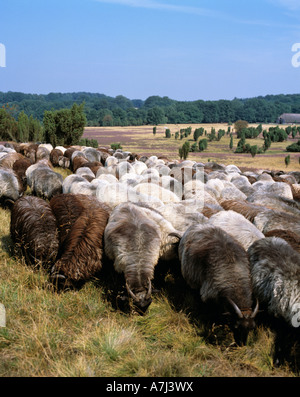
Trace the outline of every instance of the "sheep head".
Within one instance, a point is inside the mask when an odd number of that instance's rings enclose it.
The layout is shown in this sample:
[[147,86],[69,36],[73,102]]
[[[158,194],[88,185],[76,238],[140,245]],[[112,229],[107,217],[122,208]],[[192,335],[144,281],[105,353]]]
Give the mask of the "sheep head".
[[250,309],[245,310],[241,310],[234,301],[229,298],[227,298],[233,309],[236,315],[233,325],[233,332],[235,341],[238,345],[242,345],[246,344],[249,332],[255,328],[255,316],[257,315],[259,306],[258,299],[254,310]]
[[152,286],[151,281],[148,277],[148,284],[146,288],[145,287],[136,289],[137,290],[130,288],[130,287],[126,281],[126,287],[128,294],[132,299],[133,300],[133,304],[141,313],[145,313],[145,312],[151,303],[152,301],[151,292],[152,294]]

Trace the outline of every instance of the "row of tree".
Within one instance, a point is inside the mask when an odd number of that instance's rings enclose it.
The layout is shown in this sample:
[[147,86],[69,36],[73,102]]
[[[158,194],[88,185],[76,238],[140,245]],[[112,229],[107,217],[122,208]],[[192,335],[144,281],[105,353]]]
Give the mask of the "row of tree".
[[15,107],[15,116],[23,111],[42,122],[45,110],[59,110],[63,108],[71,108],[74,103],[78,104],[85,103],[85,113],[88,126],[106,126],[153,125],[168,123],[172,124],[213,123],[235,122],[237,120],[246,120],[250,123],[274,123],[282,113],[300,113],[300,94],[286,95],[270,95],[244,99],[208,101],[199,100],[193,101],[177,101],[167,97],[151,96],[144,101],[139,99],[131,100],[121,95],[114,97],[107,96],[103,94],[81,92],[75,93],[50,93],[46,95],[28,94],[16,92],[0,92],[0,106],[7,104],[11,107]]
[[[83,134],[86,123],[86,117],[84,111],[84,104],[78,105],[75,103],[70,109],[50,110],[44,112],[43,121],[42,123],[31,115],[28,117],[26,113],[22,110],[18,115],[16,119],[13,115],[14,109],[7,106],[0,109],[0,141],[29,142],[44,142],[51,143],[54,147],[58,145],[71,145],[80,143],[81,138]],[[90,146],[94,145],[94,142],[90,141]]]

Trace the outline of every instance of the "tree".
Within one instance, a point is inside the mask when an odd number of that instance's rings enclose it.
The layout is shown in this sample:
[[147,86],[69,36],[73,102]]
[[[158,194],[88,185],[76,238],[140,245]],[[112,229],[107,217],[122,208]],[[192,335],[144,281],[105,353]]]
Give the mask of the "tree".
[[203,127],[199,127],[201,128],[197,128],[195,129],[193,137],[195,141],[197,141],[199,137],[203,135],[204,129]]
[[188,156],[190,149],[190,145],[188,141],[186,141],[179,150],[180,159],[182,159],[186,160]]
[[167,138],[171,138],[171,133],[170,129],[166,129],[165,132],[165,137]]
[[285,157],[285,164],[287,168],[290,163],[290,155],[289,155]]
[[44,140],[44,132],[41,123],[31,115],[30,114],[29,121],[29,136],[28,140],[31,142],[42,141]]
[[201,139],[199,142],[199,150],[200,152],[204,151],[207,147],[207,139],[203,138],[205,139]]
[[52,111],[45,111],[44,114],[43,122],[44,128],[44,136],[45,140],[47,143],[51,143],[53,147],[57,146],[56,131],[55,113]]
[[15,141],[16,139],[18,127],[17,122],[12,115],[11,115],[4,109],[0,109],[0,139],[4,141],[9,140]]
[[156,125],[165,123],[166,119],[163,111],[161,108],[156,106],[157,107],[152,108],[147,111],[147,124],[149,124]]
[[72,107],[70,112],[71,114],[72,127],[70,133],[70,134],[65,141],[67,145],[77,144],[83,134],[85,125],[86,125],[86,117],[84,113],[84,103],[78,106],[75,102]]
[[300,140],[297,141],[299,142],[296,142],[286,147],[286,151],[291,152],[300,152]]
[[257,155],[258,149],[257,145],[254,145],[250,147],[250,152],[252,157],[255,157],[256,153]]
[[230,142],[229,147],[232,151],[233,147],[233,135],[231,132],[230,137]]
[[19,113],[18,118],[18,133],[17,140],[21,142],[28,142],[29,138],[29,120],[27,115],[23,111]]
[[54,147],[58,145],[73,145],[78,143],[83,133],[86,121],[86,117],[83,111],[84,104],[78,105],[74,104],[71,109],[63,109],[55,111],[45,111],[43,120],[45,135],[45,140],[53,145]]
[[244,120],[238,120],[234,123],[234,127],[236,134],[237,132],[237,134],[239,138],[239,134],[244,128],[248,128],[248,122]]

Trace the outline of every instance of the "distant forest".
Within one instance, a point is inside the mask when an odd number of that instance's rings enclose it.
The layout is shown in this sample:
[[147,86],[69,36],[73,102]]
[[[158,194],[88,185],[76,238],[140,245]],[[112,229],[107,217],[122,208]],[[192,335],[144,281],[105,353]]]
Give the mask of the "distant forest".
[[208,101],[201,100],[191,101],[177,101],[167,97],[151,96],[144,101],[139,99],[131,100],[121,95],[114,97],[107,96],[103,94],[82,92],[72,93],[50,93],[46,95],[38,94],[28,94],[17,92],[0,92],[0,106],[9,110],[11,115],[16,118],[23,111],[28,117],[32,117],[42,122],[45,111],[53,111],[72,107],[74,103],[79,105],[84,104],[87,126],[108,126],[155,125],[167,123],[173,124],[212,123],[233,123],[238,120],[245,120],[251,123],[274,123],[282,113],[300,113],[300,94],[281,95],[270,95],[244,99]]

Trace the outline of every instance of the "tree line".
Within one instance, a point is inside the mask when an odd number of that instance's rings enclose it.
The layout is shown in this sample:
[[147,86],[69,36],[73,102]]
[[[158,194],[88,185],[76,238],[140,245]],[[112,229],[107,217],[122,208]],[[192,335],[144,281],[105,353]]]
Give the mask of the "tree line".
[[[42,122],[30,115],[29,117],[23,110],[14,118],[15,109],[6,105],[0,109],[0,141],[29,142],[44,142],[51,143],[54,147],[58,145],[69,145],[80,144],[86,123],[86,117],[84,111],[84,104],[78,105],[75,102],[70,109],[66,108],[57,110],[45,110]],[[88,142],[84,140],[83,144],[87,146],[93,146],[95,142]]]
[[71,93],[28,94],[17,92],[0,92],[0,107],[7,104],[10,108],[14,108],[14,117],[23,111],[28,117],[32,116],[42,122],[45,111],[53,111],[72,107],[75,102],[78,106],[83,102],[87,126],[115,126],[156,125],[168,123],[173,124],[216,123],[233,123],[238,120],[245,120],[251,123],[274,123],[282,113],[300,113],[300,94],[258,96],[254,98],[210,101],[199,100],[193,101],[177,101],[165,96],[150,96],[146,100],[136,99],[131,100],[121,95],[114,97],[107,96],[103,94],[81,92]]

